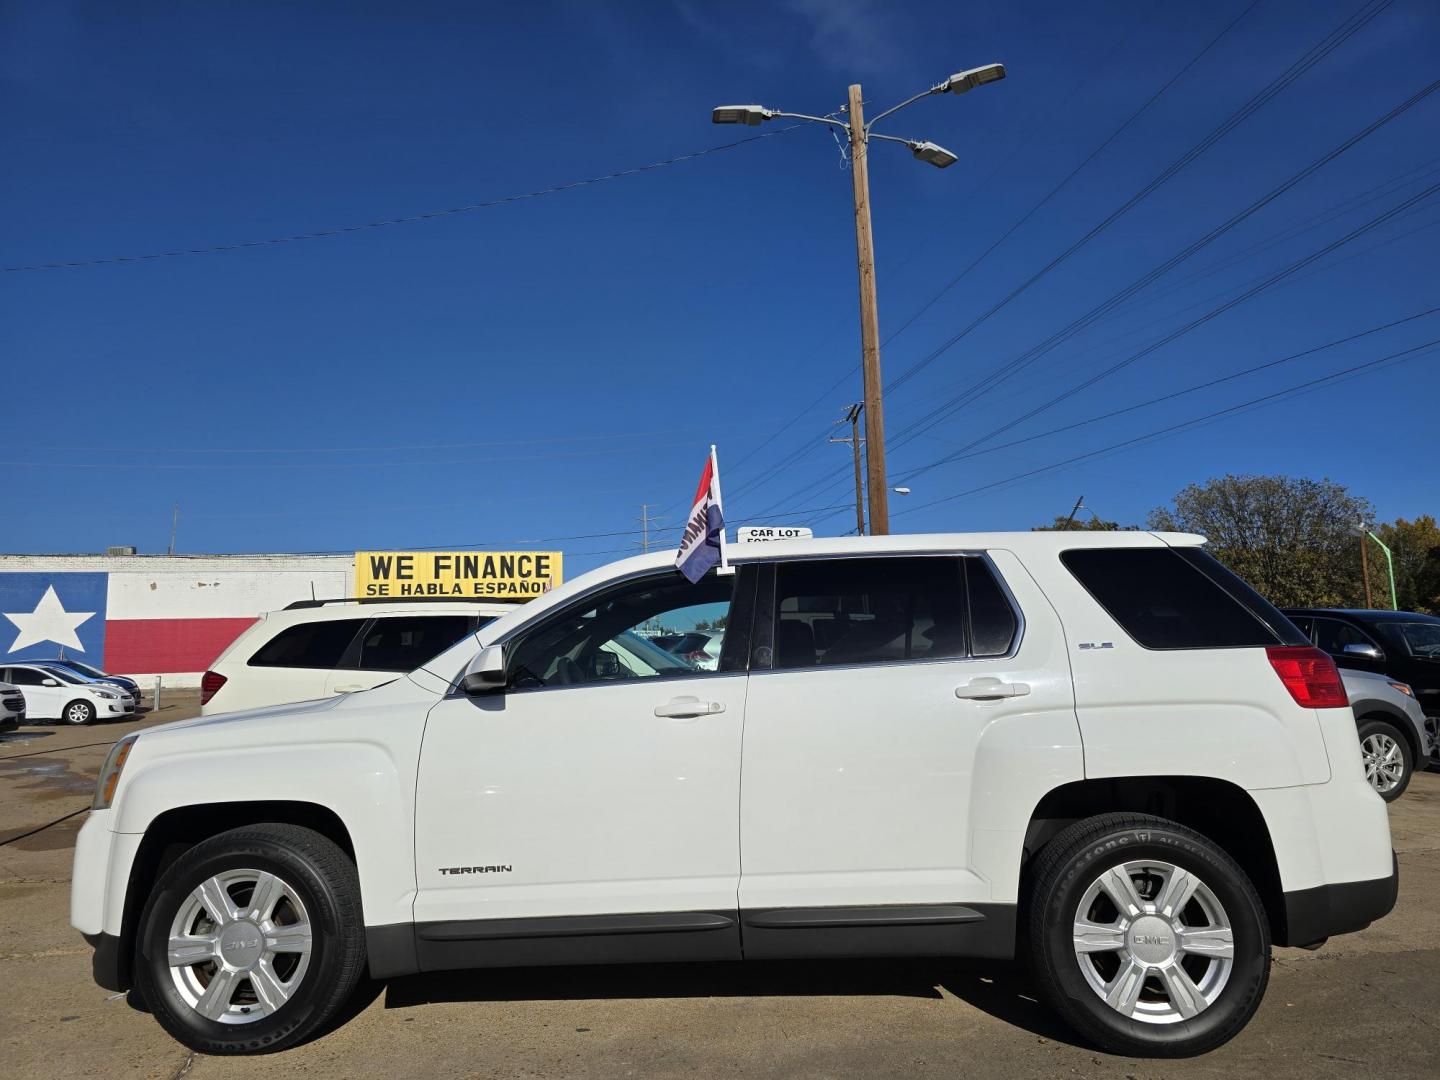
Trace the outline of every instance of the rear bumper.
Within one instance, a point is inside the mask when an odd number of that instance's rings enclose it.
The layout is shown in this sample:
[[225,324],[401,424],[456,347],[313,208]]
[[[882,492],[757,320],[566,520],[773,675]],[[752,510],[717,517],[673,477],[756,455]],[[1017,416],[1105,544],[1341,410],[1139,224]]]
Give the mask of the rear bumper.
[[1291,946],[1313,945],[1331,936],[1360,930],[1393,910],[1398,894],[1398,864],[1392,851],[1392,874],[1387,877],[1364,881],[1328,884],[1284,894],[1286,922],[1285,940],[1276,943]]

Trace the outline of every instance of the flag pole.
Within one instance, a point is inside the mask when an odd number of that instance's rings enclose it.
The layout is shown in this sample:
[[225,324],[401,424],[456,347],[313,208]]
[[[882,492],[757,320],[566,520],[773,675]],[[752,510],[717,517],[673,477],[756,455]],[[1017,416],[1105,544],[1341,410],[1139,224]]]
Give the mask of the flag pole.
[[719,537],[720,557],[720,564],[717,570],[718,575],[723,576],[734,574],[734,570],[728,563],[724,521],[723,500],[721,494],[720,476],[716,445],[711,443],[710,450],[710,460],[712,479],[715,491],[715,501],[721,513],[722,521],[722,526]]

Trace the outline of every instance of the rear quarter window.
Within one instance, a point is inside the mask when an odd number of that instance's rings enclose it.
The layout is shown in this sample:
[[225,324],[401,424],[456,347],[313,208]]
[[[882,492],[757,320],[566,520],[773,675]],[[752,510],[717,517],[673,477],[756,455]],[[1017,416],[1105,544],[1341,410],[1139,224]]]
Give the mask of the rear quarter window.
[[1222,565],[1200,550],[1164,548],[1075,549],[1061,554],[1062,563],[1129,636],[1146,649],[1161,650],[1231,648],[1308,644],[1307,639],[1272,605]]
[[296,625],[282,631],[260,648],[248,662],[248,666],[333,669],[337,666],[357,633],[367,620],[363,619],[321,621]]

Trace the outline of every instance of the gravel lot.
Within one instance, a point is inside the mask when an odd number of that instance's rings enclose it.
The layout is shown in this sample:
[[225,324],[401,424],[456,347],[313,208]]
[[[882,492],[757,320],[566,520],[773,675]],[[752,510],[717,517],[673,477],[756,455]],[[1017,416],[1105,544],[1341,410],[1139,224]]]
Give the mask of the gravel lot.
[[[1149,1062],[1113,1057],[1079,1044],[1031,998],[1023,972],[1013,965],[943,962],[850,962],[553,969],[413,977],[366,989],[344,1026],[282,1056],[289,1073],[318,1078],[381,1075],[392,1077],[741,1076],[827,1077],[928,1076],[1087,1077],[1353,1076],[1357,1067],[1388,1077],[1435,1076],[1436,1002],[1440,995],[1440,774],[1426,773],[1390,811],[1401,871],[1400,905],[1389,918],[1361,933],[1335,940],[1318,952],[1277,949],[1270,988],[1259,1013],[1241,1036],[1208,1057],[1178,1062]],[[172,691],[160,712],[131,722],[84,729],[29,727],[0,741],[0,1053],[12,1079],[116,1076],[203,1080],[257,1075],[257,1061],[194,1056],[166,1036],[137,1003],[97,988],[90,979],[90,951],[67,924],[71,848],[109,743],[125,732],[195,714],[196,696]]]

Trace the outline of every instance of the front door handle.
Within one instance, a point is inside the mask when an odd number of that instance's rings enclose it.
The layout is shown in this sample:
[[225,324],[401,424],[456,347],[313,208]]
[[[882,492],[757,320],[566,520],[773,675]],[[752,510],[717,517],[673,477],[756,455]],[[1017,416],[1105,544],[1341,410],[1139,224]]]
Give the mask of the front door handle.
[[725,704],[713,701],[702,701],[692,696],[682,696],[655,707],[654,716],[663,718],[686,719],[725,712]]
[[991,677],[976,679],[955,689],[955,696],[960,699],[986,701],[1029,695],[1030,687],[1027,683],[1007,682]]
[[366,687],[360,684],[348,684],[332,687],[332,693],[344,693],[357,692],[362,690]]

